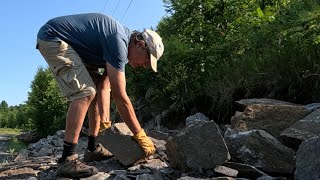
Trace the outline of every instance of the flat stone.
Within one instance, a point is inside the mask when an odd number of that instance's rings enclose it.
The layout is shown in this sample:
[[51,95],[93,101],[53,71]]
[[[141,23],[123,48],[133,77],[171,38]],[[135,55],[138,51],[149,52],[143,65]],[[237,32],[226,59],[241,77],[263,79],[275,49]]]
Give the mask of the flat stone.
[[227,176],[236,177],[238,173],[238,171],[228,167],[224,166],[221,166],[219,165],[215,167],[214,170],[216,173],[219,173]]
[[105,147],[118,159],[120,163],[126,166],[130,165],[143,158],[144,156],[144,152],[142,149],[135,140],[132,139],[133,134],[132,133],[125,123],[116,123],[113,125],[98,136],[97,141],[103,145]]

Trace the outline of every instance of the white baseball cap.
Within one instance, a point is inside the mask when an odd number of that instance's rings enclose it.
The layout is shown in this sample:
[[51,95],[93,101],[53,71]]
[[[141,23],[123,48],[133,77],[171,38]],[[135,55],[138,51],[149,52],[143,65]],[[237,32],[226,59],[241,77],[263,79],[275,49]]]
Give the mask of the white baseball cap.
[[150,52],[150,57],[151,67],[154,72],[157,72],[157,62],[162,55],[164,51],[164,46],[162,42],[162,38],[159,35],[159,34],[154,31],[147,29],[142,32],[142,36],[144,40],[146,43],[147,47]]

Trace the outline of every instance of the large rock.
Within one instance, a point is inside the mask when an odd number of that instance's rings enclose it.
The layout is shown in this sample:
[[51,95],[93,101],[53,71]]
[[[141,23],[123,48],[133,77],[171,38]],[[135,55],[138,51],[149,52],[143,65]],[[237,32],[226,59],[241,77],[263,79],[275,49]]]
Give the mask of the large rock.
[[297,106],[296,104],[284,101],[274,99],[262,98],[254,98],[250,99],[242,99],[238,101],[235,102],[241,105],[246,107],[249,106],[256,104],[274,105],[290,105]]
[[209,121],[209,118],[204,115],[205,114],[198,112],[200,113],[197,113],[193,115],[186,118],[186,126],[190,125],[191,124],[196,121]]
[[295,152],[291,149],[283,145],[276,139],[266,132],[262,130],[252,130],[245,132],[240,132],[236,130],[232,130],[228,129],[225,134],[224,138],[232,156],[242,161],[243,163],[248,164],[261,169],[268,172],[283,173],[293,173],[295,166]]
[[302,141],[307,140],[313,137],[316,137],[320,135],[320,109],[317,110],[313,112],[309,115],[302,119],[297,122],[290,127],[284,130],[281,134],[281,136],[283,136],[296,139]]
[[298,180],[311,180],[320,179],[320,137],[318,136],[319,137],[315,137],[303,142],[300,146],[298,152],[297,150],[296,170],[294,174],[295,179]]
[[246,164],[232,162],[228,162],[222,165],[234,169],[238,171],[237,178],[258,179],[257,178],[265,176],[269,176],[267,174],[256,168],[250,165]]
[[173,166],[179,168],[183,171],[190,169],[196,170],[203,169],[213,168],[217,165],[222,164],[231,158],[225,143],[221,135],[217,125],[212,121],[204,122],[206,121],[200,121],[192,124],[184,129],[182,129],[180,133],[173,137],[168,140],[166,146],[168,158]]
[[98,136],[97,141],[100,143],[110,151],[122,164],[126,166],[134,163],[140,159],[144,158],[144,153],[142,149],[138,144],[137,142],[132,139],[133,134],[132,133],[125,123],[116,123],[113,125]]
[[282,101],[269,99],[244,99],[236,102],[239,104],[245,106],[245,110],[242,112],[236,112],[235,116],[231,117],[231,128],[236,129],[240,131],[245,131],[253,129],[259,129],[264,130],[279,140],[281,140],[280,134],[286,129],[295,123],[299,120],[310,114],[310,110],[309,110],[304,106],[299,105]]
[[17,139],[26,143],[33,143],[37,142],[40,138],[40,137],[36,131],[37,130],[31,130],[33,131],[25,132],[24,132],[16,136]]

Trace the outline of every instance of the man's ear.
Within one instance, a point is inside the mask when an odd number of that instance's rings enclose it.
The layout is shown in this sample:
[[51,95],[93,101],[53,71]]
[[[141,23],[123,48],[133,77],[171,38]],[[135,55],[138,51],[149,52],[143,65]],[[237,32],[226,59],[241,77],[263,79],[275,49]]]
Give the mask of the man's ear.
[[136,45],[137,45],[138,48],[142,48],[140,47],[144,48],[145,46],[145,42],[143,40],[139,40]]

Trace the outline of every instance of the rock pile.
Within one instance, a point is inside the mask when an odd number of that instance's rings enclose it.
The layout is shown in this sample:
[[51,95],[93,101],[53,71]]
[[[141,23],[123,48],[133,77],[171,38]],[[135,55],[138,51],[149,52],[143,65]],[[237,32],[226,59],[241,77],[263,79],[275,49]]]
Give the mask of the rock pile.
[[[308,180],[319,179],[320,175],[320,114],[319,103],[305,106],[269,99],[246,99],[236,102],[243,106],[243,111],[236,112],[231,120],[231,124],[221,128],[212,120],[199,113],[187,118],[185,128],[178,130],[161,132],[161,119],[157,119],[156,129],[147,129],[157,149],[156,153],[149,158],[140,160],[132,164],[116,156],[106,161],[87,163],[98,168],[99,174],[85,179],[120,179],[124,180],[135,179],[139,180],[156,179],[177,179],[181,180],[210,179],[287,179]],[[29,145],[28,149],[22,150],[13,163],[0,164],[0,179],[65,179],[56,176],[56,170],[57,166],[56,159],[60,157],[62,153],[64,131],[58,131],[55,135],[42,139],[35,143]],[[80,137],[77,151],[82,158],[86,147],[86,137]],[[113,133],[114,141],[118,137]],[[127,158],[130,159],[130,153]]]

